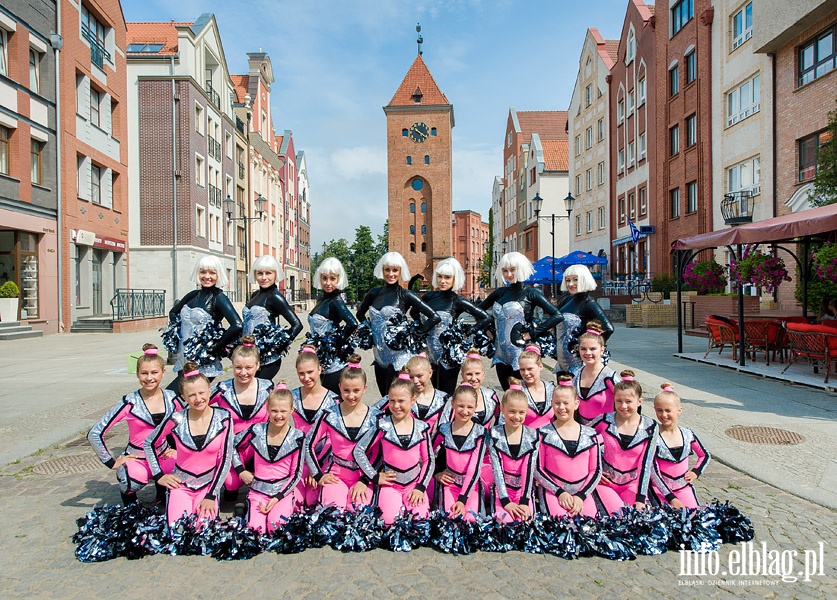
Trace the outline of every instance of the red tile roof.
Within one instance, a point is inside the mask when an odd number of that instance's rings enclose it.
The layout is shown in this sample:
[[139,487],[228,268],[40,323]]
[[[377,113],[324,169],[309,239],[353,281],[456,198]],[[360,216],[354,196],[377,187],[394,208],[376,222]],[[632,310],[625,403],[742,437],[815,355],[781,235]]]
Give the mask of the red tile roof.
[[610,59],[611,63],[610,68],[616,63],[617,59],[618,52],[619,40],[605,40],[604,44],[604,48],[605,52]]
[[387,106],[413,106],[417,104],[412,97],[416,94],[421,93],[421,105],[446,105],[450,103],[436,83],[421,55],[417,55],[414,61],[399,87]]
[[236,102],[243,103],[245,97],[248,93],[249,87],[249,75],[230,75],[236,96]]
[[177,53],[178,49],[178,36],[177,27],[191,27],[194,23],[169,21],[171,22],[132,22],[126,23],[127,28],[126,45],[133,44],[157,44],[161,43],[165,44],[158,54],[163,55],[173,55]]
[[568,171],[569,167],[569,144],[567,140],[544,140],[542,144],[544,156],[544,163],[546,171]]
[[549,140],[568,140],[567,127],[567,123],[568,115],[567,111],[518,111],[516,112],[522,135],[521,143],[528,143],[532,133],[538,133],[542,141]]

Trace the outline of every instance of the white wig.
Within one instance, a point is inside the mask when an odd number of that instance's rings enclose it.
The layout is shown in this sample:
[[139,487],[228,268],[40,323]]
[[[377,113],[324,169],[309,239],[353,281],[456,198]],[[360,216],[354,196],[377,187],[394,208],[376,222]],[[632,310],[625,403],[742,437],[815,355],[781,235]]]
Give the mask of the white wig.
[[320,264],[316,271],[313,283],[315,288],[322,289],[321,276],[324,274],[333,274],[338,276],[337,289],[344,289],[349,286],[345,270],[340,260],[334,257],[329,257]]
[[515,281],[509,282],[510,283],[524,282],[535,272],[531,262],[521,253],[512,251],[507,253],[502,256],[498,264],[495,274],[498,279],[504,280],[503,273],[503,268],[515,267]]
[[212,271],[217,274],[217,279],[216,286],[222,289],[226,288],[229,282],[226,272],[221,261],[217,256],[211,255],[203,255],[196,263],[192,273],[191,280],[200,286],[200,279],[199,274],[201,269]]
[[576,276],[578,280],[577,289],[578,293],[594,291],[597,287],[597,285],[588,267],[584,265],[571,265],[564,271],[560,291],[568,291],[566,285],[566,278],[569,276]]
[[409,282],[411,276],[410,271],[403,256],[400,253],[392,251],[385,254],[380,258],[373,271],[374,276],[379,279],[384,279],[383,274],[383,266],[400,267],[400,277],[403,282]]
[[451,276],[453,279],[452,290],[458,292],[464,285],[465,279],[465,275],[462,267],[458,260],[452,257],[449,257],[439,262],[434,270],[432,278],[432,284],[435,289],[437,286],[437,275]]
[[275,283],[278,283],[284,279],[284,273],[275,257],[271,255],[263,255],[255,259],[250,270],[249,279],[252,284],[257,284],[256,275],[255,275],[257,271],[272,271],[276,273]]

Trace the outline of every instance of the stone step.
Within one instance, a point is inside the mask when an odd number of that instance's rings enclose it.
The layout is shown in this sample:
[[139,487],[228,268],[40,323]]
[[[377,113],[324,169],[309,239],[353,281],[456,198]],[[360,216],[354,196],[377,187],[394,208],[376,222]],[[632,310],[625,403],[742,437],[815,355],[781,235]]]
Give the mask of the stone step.
[[21,326],[20,321],[0,321],[0,331],[3,331],[4,329],[17,327]]
[[44,332],[40,330],[34,330],[30,327],[26,327],[21,331],[6,331],[0,330],[0,340],[12,340],[29,338],[42,337]]
[[112,322],[103,323],[91,322],[84,322],[76,321],[71,327],[70,331],[74,333],[112,333],[113,329]]

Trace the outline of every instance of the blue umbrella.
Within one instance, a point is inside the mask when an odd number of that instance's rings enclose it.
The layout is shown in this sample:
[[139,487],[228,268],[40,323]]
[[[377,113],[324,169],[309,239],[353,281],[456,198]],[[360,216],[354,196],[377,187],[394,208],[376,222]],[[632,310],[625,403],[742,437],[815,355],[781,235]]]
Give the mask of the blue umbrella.
[[606,257],[601,257],[582,251],[574,251],[556,260],[556,270],[560,267],[562,270],[571,265],[605,265],[609,262]]
[[[552,268],[553,258],[548,256],[533,263],[535,273],[525,282],[532,284],[549,284],[553,283],[553,275]],[[558,282],[562,281],[563,275],[563,271],[560,267],[557,259],[555,259],[555,274],[554,281]]]

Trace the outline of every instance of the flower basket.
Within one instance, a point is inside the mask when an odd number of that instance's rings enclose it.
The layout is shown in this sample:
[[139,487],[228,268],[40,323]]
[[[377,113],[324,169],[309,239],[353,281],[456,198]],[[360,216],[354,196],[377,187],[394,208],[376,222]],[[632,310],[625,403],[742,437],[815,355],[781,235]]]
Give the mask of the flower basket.
[[695,263],[689,263],[686,267],[683,277],[685,283],[700,294],[720,293],[725,289],[727,280],[724,267],[719,264],[714,260],[706,260]]
[[791,281],[783,259],[757,251],[754,246],[745,246],[741,260],[731,261],[729,270],[731,280],[742,286],[748,284],[761,289],[769,293],[773,293],[783,281]]
[[823,280],[833,283],[837,283],[837,245],[827,242],[817,250],[811,253],[811,257],[813,262],[813,268],[817,277]]

